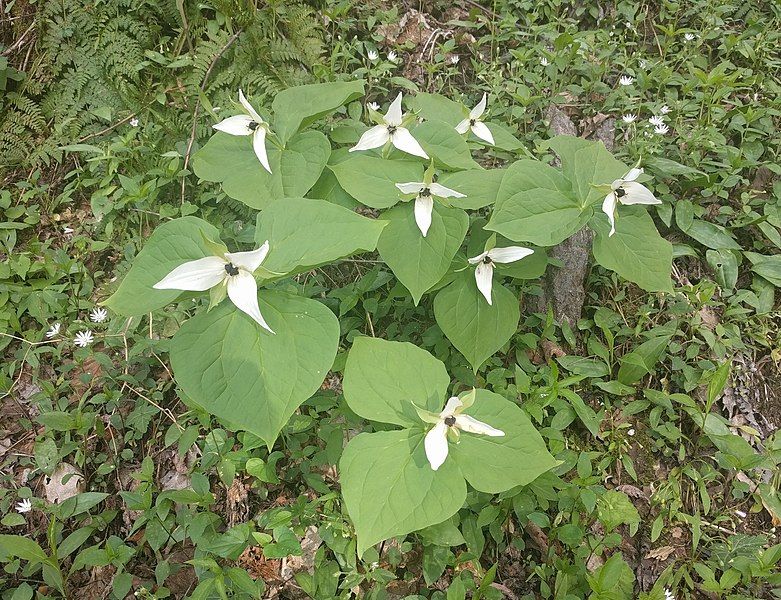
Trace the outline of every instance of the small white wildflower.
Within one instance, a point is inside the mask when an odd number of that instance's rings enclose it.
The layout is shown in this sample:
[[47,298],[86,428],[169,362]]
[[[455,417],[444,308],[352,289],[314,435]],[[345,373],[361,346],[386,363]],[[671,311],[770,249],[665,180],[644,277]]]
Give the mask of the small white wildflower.
[[101,323],[107,319],[108,313],[106,309],[102,308],[94,308],[90,313],[90,320],[95,323]]
[[32,509],[32,504],[30,499],[24,499],[16,504],[15,508],[17,512],[22,514],[30,512]]
[[380,107],[378,103],[376,102],[370,102],[368,105],[368,106],[371,110],[378,111]]
[[369,50],[367,54],[368,58],[372,61],[376,61],[379,57],[379,55],[377,51],[373,50]]
[[544,67],[548,66],[549,64],[549,63],[548,59],[544,56],[540,58],[540,64]]
[[735,514],[739,517],[743,519],[744,519],[747,517],[747,513],[743,511],[739,510],[735,510]]
[[669,128],[666,124],[662,124],[655,126],[654,130],[654,134],[655,133],[659,135],[663,135],[669,132]]
[[631,124],[637,120],[637,115],[632,113],[630,113],[622,116],[622,121],[627,124]]
[[665,115],[672,111],[668,105],[663,105],[659,110],[659,112],[663,115]]
[[646,69],[647,65],[647,61],[643,59],[641,59],[638,64],[641,69]]
[[47,339],[50,339],[56,336],[60,333],[61,328],[61,324],[59,322],[55,322],[45,334]]
[[628,435],[630,436],[634,436],[635,434],[635,430],[634,428],[630,428],[627,432]]
[[72,228],[68,226],[64,226],[63,228],[63,232],[67,235],[73,234],[75,230]]
[[669,589],[665,588],[664,592],[665,594],[665,600],[675,600],[675,598],[671,591]]
[[635,81],[633,77],[626,75],[622,75],[619,80],[619,84],[623,86],[628,86],[632,85]]
[[395,62],[397,58],[397,54],[393,51],[390,51],[387,56],[388,60],[391,62]]
[[86,330],[78,333],[77,334],[74,339],[74,344],[79,347],[83,348],[89,345],[94,341],[94,336],[91,330]]
[[450,57],[450,60],[451,64],[455,65],[459,63],[460,59],[460,56],[458,55],[454,55]]
[[687,42],[691,42],[695,40],[697,36],[693,33],[685,33],[684,36],[684,40]]
[[650,124],[656,127],[664,124],[664,122],[663,117],[659,116],[652,116],[652,117],[648,119]]
[[138,127],[139,125],[139,119],[135,117],[134,117],[130,119],[129,124],[133,127]]

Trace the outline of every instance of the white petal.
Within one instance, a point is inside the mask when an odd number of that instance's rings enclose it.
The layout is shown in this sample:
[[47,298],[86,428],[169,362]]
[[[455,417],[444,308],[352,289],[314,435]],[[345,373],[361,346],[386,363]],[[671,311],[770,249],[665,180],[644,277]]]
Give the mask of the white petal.
[[245,271],[240,271],[238,275],[232,276],[228,278],[227,291],[229,297],[235,306],[255,320],[258,324],[272,333],[275,333],[266,322],[260,312],[258,304],[257,291],[257,284],[253,276],[249,273]]
[[627,193],[619,199],[619,202],[625,205],[633,205],[638,204],[653,205],[662,204],[661,200],[657,199],[650,190],[643,185],[639,183],[629,181],[624,184],[623,188]]
[[248,126],[253,122],[251,117],[244,115],[237,115],[235,116],[229,117],[218,123],[212,126],[214,129],[235,136],[243,136],[250,135],[254,132]]
[[476,283],[479,290],[482,293],[489,305],[492,305],[492,301],[491,297],[492,291],[493,264],[488,264],[481,262],[476,266],[475,275]]
[[467,132],[470,128],[470,119],[468,118],[460,122],[455,128],[458,133],[463,134]]
[[424,238],[425,237],[431,225],[433,208],[433,199],[431,196],[423,197],[418,196],[415,200],[414,213],[416,222]]
[[459,398],[454,396],[454,397],[449,398],[447,403],[443,410],[440,414],[440,417],[443,419],[449,416],[453,416],[455,413],[463,404]]
[[614,192],[610,192],[605,198],[602,205],[602,210],[607,216],[609,220],[611,227],[609,234],[609,237],[615,233],[615,218],[616,200],[616,196]]
[[381,147],[390,139],[387,126],[383,125],[377,125],[364,132],[358,142],[354,147],[350,148],[349,152],[360,150],[366,150]]
[[424,445],[426,455],[432,469],[436,471],[443,464],[447,457],[448,453],[447,430],[447,425],[442,421],[433,427],[425,436]]
[[487,93],[484,94],[481,100],[470,112],[470,119],[477,119],[482,116],[486,108],[487,102]]
[[257,123],[263,123],[263,120],[260,116],[254,109],[251,104],[247,101],[241,89],[239,89],[239,100],[242,105],[252,119]]
[[488,250],[479,255],[472,258],[468,258],[468,262],[471,264],[477,264],[481,262],[488,254]]
[[430,186],[430,190],[432,194],[438,197],[445,198],[455,197],[456,198],[462,198],[466,197],[466,195],[446,187],[437,183],[432,183]]
[[395,184],[400,191],[405,194],[416,194],[422,191],[426,186],[426,184],[422,182],[409,182],[405,183],[399,183]]
[[259,126],[254,130],[253,141],[253,149],[259,161],[268,172],[271,173],[271,169],[269,163],[265,143],[266,131],[264,127]]
[[251,273],[255,271],[262,263],[269,251],[269,243],[268,240],[257,249],[253,251],[230,253],[225,254],[226,259],[235,265],[244,269]]
[[402,122],[402,93],[400,92],[390,106],[385,118],[385,122],[389,125],[396,126],[400,126]]
[[509,246],[511,247],[495,248],[488,252],[488,256],[495,262],[500,263],[507,263],[514,262],[532,254],[534,251],[528,248],[516,246]]
[[427,159],[429,158],[426,153],[417,141],[406,128],[401,127],[397,127],[396,131],[390,136],[392,144],[398,149],[407,153]]
[[624,181],[635,181],[643,172],[643,168],[632,168],[623,178]]
[[496,145],[495,144],[493,136],[491,132],[485,123],[479,121],[472,125],[471,128],[473,133],[479,138],[487,142],[492,145]]
[[216,256],[209,256],[182,264],[174,269],[164,278],[153,286],[156,289],[173,289],[185,291],[205,291],[221,282],[227,275],[225,269],[226,261]]
[[489,425],[474,418],[468,415],[461,414],[455,416],[456,422],[456,426],[463,431],[470,433],[486,435],[493,437],[500,437],[505,435],[503,431],[494,428]]

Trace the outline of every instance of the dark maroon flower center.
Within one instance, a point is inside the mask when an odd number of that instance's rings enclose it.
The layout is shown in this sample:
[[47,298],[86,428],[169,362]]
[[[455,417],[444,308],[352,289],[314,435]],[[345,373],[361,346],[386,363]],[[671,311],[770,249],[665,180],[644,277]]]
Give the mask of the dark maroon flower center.
[[228,275],[233,276],[237,275],[239,274],[239,270],[233,263],[229,262],[224,267]]
[[453,416],[449,416],[444,419],[444,423],[449,427],[452,427],[456,422],[456,418]]
[[626,195],[626,191],[621,187],[620,187],[615,190],[615,194],[617,198],[620,198]]

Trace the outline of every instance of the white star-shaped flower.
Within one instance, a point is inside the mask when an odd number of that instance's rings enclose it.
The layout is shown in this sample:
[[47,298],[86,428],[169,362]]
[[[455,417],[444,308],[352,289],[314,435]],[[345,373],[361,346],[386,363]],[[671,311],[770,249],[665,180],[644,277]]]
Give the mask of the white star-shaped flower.
[[436,183],[423,181],[425,182],[416,182],[398,183],[394,185],[404,194],[415,194],[415,198],[414,213],[416,222],[423,236],[425,238],[432,222],[432,217],[434,201],[433,197],[446,198],[464,198],[466,195]]
[[403,124],[405,116],[402,112],[402,94],[401,91],[391,104],[385,116],[376,114],[372,117],[380,123],[365,132],[354,147],[350,148],[349,152],[379,148],[389,142],[398,149],[404,152],[427,159],[430,158],[417,141]]
[[368,58],[372,61],[376,61],[379,57],[379,55],[377,51],[373,50],[369,50],[367,54]]
[[52,324],[48,331],[47,331],[45,335],[47,339],[51,339],[59,334],[61,329],[61,323],[57,322]]
[[634,79],[633,77],[626,75],[622,75],[619,80],[619,84],[623,86],[629,86],[633,84],[634,83]]
[[511,246],[502,248],[493,248],[482,253],[474,257],[468,259],[469,264],[476,265],[475,274],[475,278],[477,286],[479,290],[485,298],[489,305],[492,305],[492,286],[494,267],[494,263],[506,264],[520,260],[534,253],[534,251],[528,248],[517,246]]
[[108,313],[106,309],[102,308],[94,308],[90,313],[90,320],[95,323],[101,323],[107,319]]
[[622,116],[622,121],[627,124],[631,124],[637,120],[637,115],[635,114],[630,113]]
[[675,600],[675,598],[671,591],[669,589],[665,588],[664,592],[665,594],[665,600]]
[[129,124],[134,128],[139,126],[139,119],[135,117],[134,117],[130,119]]
[[253,149],[261,165],[270,173],[272,172],[269,164],[265,142],[266,136],[269,131],[269,127],[246,99],[241,89],[239,89],[239,100],[247,114],[231,116],[214,125],[213,128],[219,131],[236,136],[252,136]]
[[265,259],[269,251],[269,242],[267,241],[255,251],[230,253],[226,252],[220,256],[210,256],[187,262],[177,267],[164,278],[153,286],[156,289],[172,289],[184,291],[205,291],[220,285],[226,286],[228,296],[237,308],[248,315],[260,325],[271,333],[274,333],[261,314],[259,309],[257,293],[257,283],[253,274]]
[[672,111],[668,105],[663,105],[659,110],[659,112],[663,115],[665,115]]
[[450,63],[454,65],[457,65],[460,61],[460,56],[458,55],[454,55],[450,57]]
[[74,339],[74,344],[79,347],[83,348],[89,345],[94,341],[94,336],[91,330],[86,330],[77,333]]
[[545,67],[549,65],[549,60],[547,59],[548,58],[544,56],[540,58],[540,62],[541,66]]
[[[426,455],[432,469],[436,471],[446,460],[449,450],[448,435],[449,431],[457,440],[461,431],[469,433],[494,437],[505,436],[504,432],[461,412],[471,405],[470,401],[463,402],[457,397],[450,397],[443,411],[437,415],[431,415],[425,418],[429,421],[434,421],[434,427],[425,435],[424,446]],[[472,402],[474,397],[472,393]]]
[[662,116],[653,116],[649,118],[649,123],[654,126],[659,126],[664,124],[664,120]]
[[686,42],[690,42],[695,40],[696,39],[696,35],[693,33],[688,32],[690,33],[684,33],[684,38]]
[[662,123],[662,124],[655,126],[654,131],[656,134],[663,135],[669,132],[669,128],[666,124]]
[[23,499],[14,506],[17,512],[22,514],[30,512],[32,509],[32,503],[30,499]]
[[397,58],[397,54],[393,51],[390,51],[387,56],[389,62],[395,62]]
[[374,111],[378,111],[379,109],[380,108],[378,103],[376,102],[370,102],[368,105],[369,108]]
[[640,168],[633,168],[623,178],[614,180],[611,185],[611,191],[605,198],[602,205],[602,210],[608,217],[611,227],[609,234],[611,237],[615,232],[615,223],[617,204],[630,205],[642,204],[647,205],[657,205],[663,203],[656,198],[650,190],[643,185],[635,181],[644,171]]
[[469,112],[469,116],[460,122],[456,127],[457,132],[461,134],[467,133],[470,129],[476,136],[492,145],[495,145],[494,139],[490,130],[480,119],[486,109],[487,103],[487,95],[485,92],[480,102]]

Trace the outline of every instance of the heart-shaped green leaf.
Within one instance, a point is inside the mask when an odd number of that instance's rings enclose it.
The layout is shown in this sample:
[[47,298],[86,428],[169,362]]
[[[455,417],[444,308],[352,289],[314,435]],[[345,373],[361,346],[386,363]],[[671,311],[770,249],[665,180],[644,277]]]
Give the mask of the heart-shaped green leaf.
[[422,163],[416,160],[399,159],[395,160],[384,159],[362,154],[354,154],[337,163],[329,166],[335,175],[343,189],[359,202],[367,206],[380,209],[390,207],[398,203],[401,199],[401,193],[396,186],[397,183],[422,182],[424,169]]

